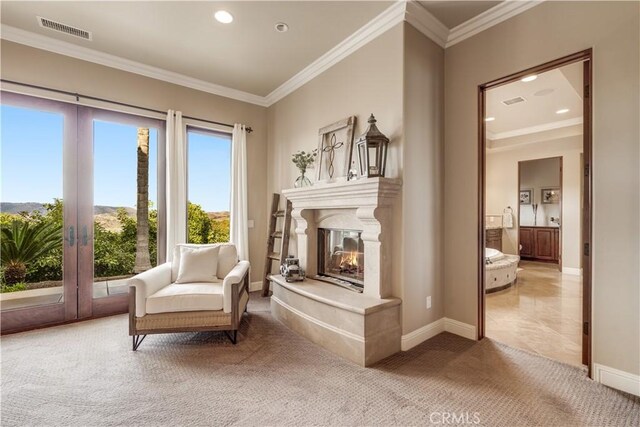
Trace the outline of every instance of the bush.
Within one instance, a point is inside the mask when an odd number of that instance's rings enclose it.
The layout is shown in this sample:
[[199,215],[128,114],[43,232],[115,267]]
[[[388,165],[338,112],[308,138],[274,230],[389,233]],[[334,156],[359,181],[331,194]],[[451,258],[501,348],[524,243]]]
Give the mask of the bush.
[[[125,209],[121,208],[117,211],[116,217],[121,227],[121,232],[107,230],[99,222],[94,222],[94,277],[107,277],[133,274],[136,249],[136,219],[130,216]],[[229,241],[229,218],[215,219],[210,218],[200,205],[189,202],[188,209],[188,242],[193,243],[220,243]],[[43,254],[26,264],[26,283],[63,280],[63,241],[61,236],[59,243]],[[21,223],[29,222],[37,226],[63,227],[63,201],[57,198],[50,204],[45,204],[45,212],[42,214],[36,211],[30,213],[14,214],[0,213],[0,227],[3,229],[11,227],[13,222],[17,221]],[[154,267],[157,263],[157,210],[149,209],[149,245],[151,262]],[[3,261],[2,270],[6,267]]]
[[4,285],[4,284],[0,286],[0,293],[7,293],[26,290],[28,289],[26,284],[22,282],[20,283],[16,283],[13,285]]

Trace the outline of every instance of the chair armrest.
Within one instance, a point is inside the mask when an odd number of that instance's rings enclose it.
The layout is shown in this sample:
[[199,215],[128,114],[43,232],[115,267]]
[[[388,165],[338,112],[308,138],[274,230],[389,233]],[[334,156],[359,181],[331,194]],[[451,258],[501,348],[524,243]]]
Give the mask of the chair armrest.
[[171,262],[167,262],[137,275],[129,279],[128,283],[130,287],[135,287],[136,291],[135,296],[136,316],[139,317],[146,315],[146,298],[161,289],[171,284]]
[[225,313],[232,313],[232,285],[241,282],[248,273],[251,264],[247,261],[240,261],[229,273],[223,280],[223,309]]

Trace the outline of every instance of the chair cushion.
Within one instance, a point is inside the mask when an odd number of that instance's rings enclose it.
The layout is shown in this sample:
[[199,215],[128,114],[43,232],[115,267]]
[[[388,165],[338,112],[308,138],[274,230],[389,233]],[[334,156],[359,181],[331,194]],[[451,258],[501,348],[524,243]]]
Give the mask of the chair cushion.
[[215,283],[194,283],[172,284],[161,289],[147,298],[146,303],[146,312],[152,314],[157,313],[191,311],[210,310],[214,311],[223,309],[223,292],[222,281]]
[[181,246],[180,249],[180,261],[177,278],[174,283],[212,282],[216,282],[218,279],[216,275],[220,246],[193,248]]
[[238,257],[237,250],[235,245],[231,243],[220,244],[220,250],[218,258],[218,262],[217,277],[220,279],[224,279],[231,271],[235,267],[238,262]]
[[218,256],[218,262],[216,274],[219,279],[224,279],[235,266],[238,262],[237,249],[233,243],[217,243],[215,244],[179,244],[174,247],[172,262],[172,274],[171,281],[175,282],[177,278],[180,264],[180,247],[191,247],[195,248],[212,247],[221,247]]

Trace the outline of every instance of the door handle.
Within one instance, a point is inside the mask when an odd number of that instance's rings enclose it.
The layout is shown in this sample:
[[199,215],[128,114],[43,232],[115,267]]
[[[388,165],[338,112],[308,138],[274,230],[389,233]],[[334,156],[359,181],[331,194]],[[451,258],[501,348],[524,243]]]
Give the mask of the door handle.
[[87,225],[83,226],[82,235],[82,244],[83,246],[87,246],[89,237],[88,238]]
[[70,247],[73,247],[75,243],[75,230],[73,226],[70,226],[68,230],[68,238],[63,239],[68,242]]

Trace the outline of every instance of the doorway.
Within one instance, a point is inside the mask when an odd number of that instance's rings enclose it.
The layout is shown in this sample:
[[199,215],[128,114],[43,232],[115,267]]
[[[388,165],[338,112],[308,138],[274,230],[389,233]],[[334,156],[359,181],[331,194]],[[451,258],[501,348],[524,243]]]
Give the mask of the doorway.
[[[481,340],[487,333],[487,291],[490,279],[494,281],[504,280],[506,284],[530,285],[528,289],[533,289],[531,277],[527,280],[527,273],[533,273],[535,269],[547,267],[554,257],[554,239],[557,239],[557,266],[553,265],[551,272],[558,277],[548,279],[547,284],[556,281],[556,286],[566,286],[579,289],[581,301],[577,310],[579,317],[576,340],[578,344],[581,364],[586,365],[591,375],[591,191],[591,91],[592,50],[587,50],[483,84],[479,86],[479,195],[478,248],[478,336]],[[557,215],[545,215],[546,220],[554,219],[557,224],[544,224],[554,228],[540,233],[540,254],[546,259],[546,263],[539,263],[535,260],[520,260],[521,237],[518,225],[522,206],[521,197],[533,199],[533,192],[520,192],[520,164],[517,160],[510,169],[514,179],[504,181],[511,189],[508,203],[502,203],[500,212],[489,211],[487,207],[495,205],[495,200],[488,200],[487,183],[494,179],[493,170],[487,169],[488,149],[501,152],[513,149],[507,145],[515,142],[533,149],[537,140],[528,134],[536,133],[538,142],[545,133],[561,132],[565,128],[580,129],[580,151],[571,157],[572,167],[580,168],[573,178],[579,184],[581,197],[574,201],[578,216],[577,220],[569,221],[563,211]],[[507,86],[517,82],[524,84],[562,72],[569,81],[573,80],[564,72],[563,67],[580,76],[580,83],[573,88],[580,97],[580,106],[582,113],[580,120],[564,120],[563,114],[576,109],[559,106],[550,113],[563,117],[550,126],[528,126],[527,132],[504,129],[490,125],[496,118],[489,114],[488,103],[492,93],[503,92]],[[496,233],[489,225],[492,216],[507,221],[507,230],[502,232],[502,241],[511,246],[512,259],[505,255],[505,263],[511,262],[512,276],[507,277],[506,269],[501,273],[494,271],[495,252],[486,253],[487,242]],[[540,98],[552,93],[554,88],[540,87],[534,92],[502,99],[505,108],[513,105],[540,104]],[[576,252],[571,256],[579,260],[579,268],[567,264],[562,241],[566,241],[565,227],[579,228],[573,246]],[[557,201],[562,193],[561,186],[537,189],[541,198],[546,196],[548,200]],[[569,267],[578,270],[582,273],[579,282],[575,283],[576,276],[572,276],[573,284],[564,283],[563,278],[568,277]],[[537,242],[535,234],[529,238],[529,247],[525,249],[525,259],[528,250],[536,250],[530,246]],[[517,210],[517,216],[513,220],[515,227],[509,223],[508,214]],[[536,264],[528,267],[530,271],[523,273],[521,262]],[[550,156],[541,155],[519,160],[533,160]],[[523,116],[515,114],[518,121]]]
[[164,121],[23,95],[2,92],[2,186],[2,292],[0,296],[2,334],[49,325],[125,312],[128,308],[127,278],[164,261],[164,160]]

